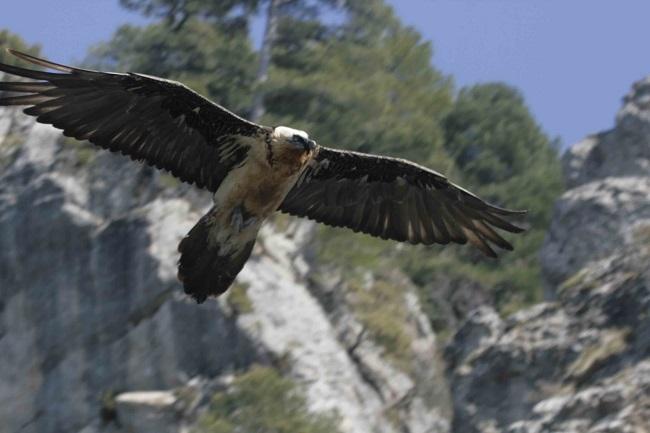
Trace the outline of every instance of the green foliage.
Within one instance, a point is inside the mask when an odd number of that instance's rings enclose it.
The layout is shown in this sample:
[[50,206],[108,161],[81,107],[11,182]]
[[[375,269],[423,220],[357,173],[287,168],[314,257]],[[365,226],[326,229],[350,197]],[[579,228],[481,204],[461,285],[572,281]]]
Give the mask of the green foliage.
[[585,287],[585,282],[589,276],[589,272],[586,268],[582,268],[577,272],[563,282],[561,284],[558,289],[558,293],[566,293],[564,292],[575,290],[576,288],[581,289]]
[[637,246],[640,251],[644,251],[648,254],[650,254],[650,224],[640,224],[634,231],[634,241],[635,246]]
[[40,45],[28,45],[20,36],[16,35],[5,29],[2,30],[0,30],[0,62],[11,65],[22,64],[24,67],[24,63],[14,56],[5,51],[5,48],[12,48],[22,52],[34,55],[39,55],[41,50]]
[[249,313],[253,311],[253,304],[249,297],[247,292],[249,285],[245,283],[237,282],[228,290],[226,300],[231,309],[236,315]]
[[17,154],[16,150],[19,148],[20,144],[24,141],[24,137],[22,135],[14,133],[8,133],[3,137],[0,136],[0,169],[3,169],[8,166],[14,161]]
[[75,164],[81,166],[87,166],[91,164],[98,155],[98,149],[89,142],[76,140],[75,138],[63,136],[61,143],[64,149],[70,149],[74,154],[75,160]]
[[611,328],[602,331],[598,342],[587,346],[582,349],[579,355],[568,368],[568,377],[579,382],[588,377],[592,377],[598,369],[603,367],[607,360],[617,355],[629,348],[628,339],[631,333],[631,328]]
[[100,414],[102,421],[106,423],[115,421],[117,416],[116,403],[116,398],[117,393],[113,390],[109,389],[103,391],[100,397],[100,401],[101,405]]
[[305,397],[291,380],[281,377],[274,369],[257,366],[237,378],[228,391],[220,392],[213,397],[209,410],[202,416],[194,430],[195,433],[299,433],[335,433],[339,431],[336,417],[332,415],[314,414],[308,411]]
[[386,241],[366,235],[350,233],[338,228],[334,228],[323,225],[319,225],[314,245],[319,263],[329,263],[345,271],[352,271],[360,269],[373,270],[389,265],[390,259],[389,253],[393,250]]
[[531,114],[518,91],[504,84],[492,83],[462,89],[451,112],[444,121],[446,146],[462,175],[462,180],[487,199],[515,208],[528,209],[530,214],[527,219],[531,225],[544,227],[550,220],[553,202],[563,187],[557,152],[548,137],[543,133]]
[[128,9],[140,12],[149,17],[163,18],[167,26],[176,31],[180,30],[188,20],[199,16],[205,19],[216,20],[222,23],[225,21],[234,26],[241,26],[247,19],[249,15],[256,11],[262,2],[258,0],[221,0],[217,1],[195,0],[120,0],[120,4]]
[[404,291],[388,281],[380,278],[376,280],[369,286],[362,284],[359,279],[351,279],[347,284],[350,297],[350,304],[354,310],[357,317],[376,342],[384,348],[389,359],[399,368],[407,372],[411,372],[413,355],[412,348],[412,338],[406,328],[408,321],[408,312],[405,304]]
[[[40,55],[40,45],[28,45],[23,39],[7,30],[3,29],[0,32],[0,62],[12,65],[20,65],[24,66],[24,62],[7,52],[5,48],[12,48],[29,54]],[[0,170],[12,163],[17,155],[16,151],[24,140],[22,134],[11,132],[7,132],[4,136],[0,136]],[[0,71],[0,81],[9,80],[14,80],[15,78],[11,76],[4,75]],[[0,90],[0,97],[4,95]]]
[[[364,235],[357,235],[326,226],[319,226],[316,248],[318,263],[331,263],[344,272],[349,304],[357,317],[371,337],[384,348],[386,354],[396,367],[408,372],[412,370],[412,338],[407,329],[408,315],[403,288],[399,287],[385,275],[385,271],[400,266],[398,258],[401,251],[392,244],[383,240]],[[372,284],[364,284],[364,274],[369,270],[374,271]]]
[[[353,10],[348,11],[346,24],[335,30],[310,20],[286,18],[279,31],[280,36],[274,52],[274,65],[268,85],[266,101],[269,123],[294,125],[308,130],[322,145],[408,157],[420,162],[433,161],[433,155],[441,154],[443,135],[440,121],[452,102],[450,81],[429,65],[432,53],[429,43],[422,41],[418,33],[401,25],[388,7],[379,2],[371,2],[376,8],[364,11],[375,27],[384,29],[380,37],[358,38],[359,29],[353,24],[361,20]],[[445,165],[444,157],[439,159],[436,165]]]
[[[563,190],[561,169],[557,153],[552,143],[535,121],[518,91],[502,83],[491,83],[462,89],[451,111],[444,121],[446,150],[454,160],[457,170],[454,176],[467,187],[488,201],[513,209],[527,209],[529,213],[521,222],[528,230],[523,236],[510,236],[516,252],[504,254],[498,261],[481,261],[470,276],[480,282],[488,281],[494,288],[498,303],[502,308],[512,303],[519,304],[537,301],[541,297],[540,272],[537,255],[550,221],[554,201]],[[465,263],[471,263],[475,261],[471,254],[462,253],[458,258]]]
[[161,185],[165,188],[172,189],[176,189],[182,185],[182,182],[177,178],[167,172],[162,172],[159,174],[159,178]]

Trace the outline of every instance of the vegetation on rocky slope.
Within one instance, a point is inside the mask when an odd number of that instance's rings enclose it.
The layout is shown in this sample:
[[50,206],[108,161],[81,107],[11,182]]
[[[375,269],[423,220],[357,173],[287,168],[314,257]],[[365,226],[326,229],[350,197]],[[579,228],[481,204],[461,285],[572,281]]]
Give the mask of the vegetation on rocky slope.
[[411,346],[413,337],[407,332],[406,325],[409,315],[405,302],[404,292],[392,281],[379,275],[366,282],[361,277],[351,278],[347,285],[349,303],[364,328],[377,343],[382,346],[388,359],[396,366],[403,370],[408,372],[412,371],[413,357]]
[[227,391],[219,392],[214,396],[208,411],[200,419],[193,433],[230,433],[245,432],[268,433],[336,433],[338,429],[335,415],[312,414],[308,411],[305,397],[300,391],[299,387],[289,379],[281,377],[276,370],[267,367],[255,366],[245,373],[237,377]]

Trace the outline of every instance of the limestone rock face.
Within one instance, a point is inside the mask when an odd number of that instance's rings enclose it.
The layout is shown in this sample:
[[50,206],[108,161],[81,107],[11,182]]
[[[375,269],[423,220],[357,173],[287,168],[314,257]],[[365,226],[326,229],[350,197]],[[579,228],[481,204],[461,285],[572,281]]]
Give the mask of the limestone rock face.
[[571,148],[564,157],[564,168],[568,189],[556,205],[555,214],[541,254],[541,260],[545,276],[551,286],[557,285],[577,272],[588,262],[608,257],[615,249],[634,244],[639,237],[639,228],[650,222],[650,77],[636,83],[624,100],[624,105],[618,114],[615,128],[589,137]]
[[35,150],[43,143],[44,154],[52,154],[47,145],[57,143],[57,132],[39,125],[34,127],[15,162],[3,175],[0,192],[0,314],[0,365],[0,423],[12,431],[72,431],[99,414],[99,403],[105,393],[134,389],[166,388],[179,385],[196,374],[216,374],[234,364],[244,364],[253,360],[256,354],[249,340],[214,302],[196,306],[180,294],[174,280],[175,268],[172,245],[180,239],[196,218],[187,202],[179,199],[157,199],[110,219],[96,212],[88,205],[90,193],[76,177],[50,167],[54,163]]
[[[0,426],[2,431],[28,433],[72,433],[173,432],[189,428],[217,388],[212,385],[255,364],[278,365],[304,389],[311,411],[338,411],[342,432],[448,432],[447,415],[430,396],[444,394],[442,367],[435,359],[435,338],[410,287],[403,290],[414,321],[405,325],[414,333],[413,344],[422,356],[410,372],[395,367],[377,344],[368,338],[363,349],[352,350],[335,317],[310,286],[311,265],[303,254],[312,231],[310,224],[294,223],[282,233],[270,226],[263,230],[259,245],[236,283],[246,288],[247,308],[237,308],[228,296],[197,305],[184,295],[176,279],[177,243],[212,203],[210,196],[177,183],[170,177],[117,156],[66,140],[50,127],[37,124],[16,110],[1,110],[0,115]],[[178,390],[197,380],[208,385],[195,388],[196,400],[190,411],[172,401]],[[421,381],[425,373],[436,377],[437,381]]]
[[650,270],[647,265],[650,258],[650,245],[642,250],[635,249],[590,265],[560,290],[557,302],[541,304],[502,320],[488,308],[477,310],[456,335],[447,352],[455,411],[453,432],[602,432],[646,431],[650,414],[650,391],[648,374],[650,338]]
[[564,170],[567,183],[569,189],[600,179],[611,177],[647,177],[650,170],[650,76],[632,85],[632,89],[623,99],[624,104],[617,115],[615,127],[611,130],[592,135],[570,148],[563,157]]
[[650,431],[650,232],[650,78],[635,85],[618,117],[616,129],[589,138],[572,149],[564,159],[570,189],[559,199],[541,257],[545,276],[553,295],[545,302],[503,318],[487,306],[475,310],[461,327],[445,351],[454,410],[452,431],[459,433],[497,432],[518,433],[566,432],[571,433],[633,433]]
[[572,276],[588,263],[608,256],[613,252],[627,245],[635,245],[643,236],[644,228],[650,224],[650,176],[610,177],[593,181],[579,186],[566,192],[556,203],[555,212],[541,255],[546,280],[552,285],[556,286]]

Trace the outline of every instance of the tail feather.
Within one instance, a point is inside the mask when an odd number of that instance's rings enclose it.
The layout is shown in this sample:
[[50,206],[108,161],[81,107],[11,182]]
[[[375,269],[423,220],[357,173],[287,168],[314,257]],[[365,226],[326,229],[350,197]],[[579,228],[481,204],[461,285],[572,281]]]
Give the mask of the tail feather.
[[191,296],[199,303],[204,302],[208,296],[218,296],[226,291],[231,285],[251,254],[255,241],[251,241],[241,247],[238,252],[233,254],[223,253],[219,245],[210,244],[208,240],[211,230],[219,230],[212,223],[211,216],[212,210],[195,225],[180,243],[178,248],[181,255],[178,270],[178,278],[183,283],[185,292]]

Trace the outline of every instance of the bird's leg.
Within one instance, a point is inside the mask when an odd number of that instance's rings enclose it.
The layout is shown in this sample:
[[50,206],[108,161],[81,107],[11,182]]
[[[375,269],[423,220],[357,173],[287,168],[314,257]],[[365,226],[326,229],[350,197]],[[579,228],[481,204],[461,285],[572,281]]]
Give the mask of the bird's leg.
[[240,232],[242,228],[243,224],[243,216],[241,210],[241,206],[238,206],[233,209],[231,216],[231,225],[235,232]]
[[257,218],[252,214],[246,210],[246,209],[243,205],[239,205],[234,208],[231,215],[231,225],[234,231],[238,233],[257,222]]

